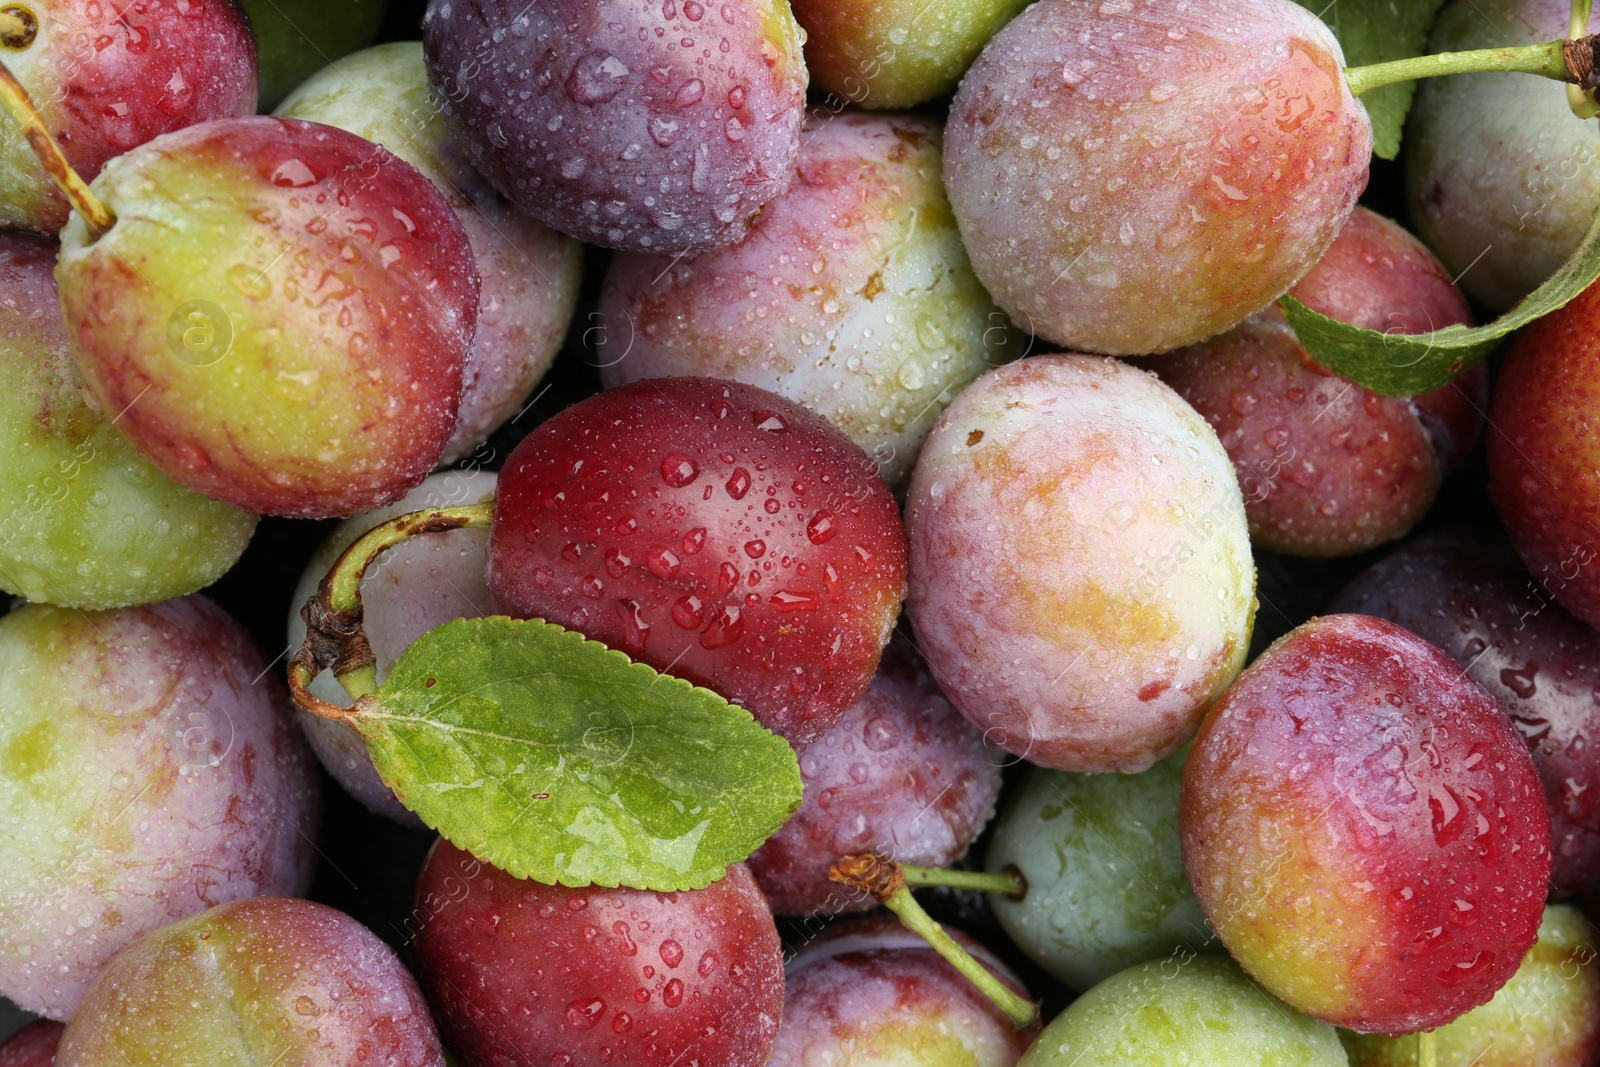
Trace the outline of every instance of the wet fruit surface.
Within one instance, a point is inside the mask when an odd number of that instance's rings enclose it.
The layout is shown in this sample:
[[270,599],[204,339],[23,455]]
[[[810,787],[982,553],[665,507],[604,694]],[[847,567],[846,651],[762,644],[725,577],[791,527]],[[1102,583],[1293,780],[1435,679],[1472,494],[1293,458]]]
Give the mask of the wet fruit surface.
[[1358,614],[1311,619],[1258,658],[1207,717],[1191,753],[1184,780],[1181,819],[1185,867],[1209,922],[1231,954],[1268,990],[1308,1014],[1363,1032],[1403,1033],[1434,1028],[1489,1000],[1518,967],[1538,928],[1550,870],[1550,829],[1537,774],[1521,738],[1491,697],[1438,649],[1392,623]]
[[1329,604],[1330,611],[1355,612],[1382,617],[1408,628],[1445,651],[1497,700],[1525,739],[1539,770],[1552,820],[1553,886],[1562,893],[1577,892],[1600,881],[1600,736],[1600,635],[1573,618],[1533,581],[1504,543],[1480,535],[1454,532],[1414,540],[1361,575]]
[[654,379],[599,394],[543,424],[511,454],[502,473],[489,558],[490,588],[501,611],[522,618],[538,617],[574,629],[655,667],[716,691],[795,743],[811,741],[836,722],[867,687],[897,616],[905,580],[905,546],[896,506],[869,459],[823,419],[763,389],[702,378]]
[[525,1064],[581,1065],[614,1062],[654,1067],[697,1062],[705,1067],[760,1067],[768,1061],[782,1014],[783,978],[780,942],[767,904],[742,863],[706,889],[669,894],[604,888],[571,889],[515,879],[441,840],[428,857],[417,886],[414,919],[420,928],[415,952],[425,991],[440,1019],[446,1041],[470,1062],[498,1067]]
[[908,611],[933,673],[953,703],[994,743],[1035,763],[1079,772],[1140,771],[1188,740],[1205,710],[1243,665],[1253,611],[1254,577],[1241,498],[1232,466],[1206,421],[1154,376],[1117,361],[1088,356],[1038,356],[994,370],[965,390],[945,412],[923,449],[909,492],[906,515],[911,571]]

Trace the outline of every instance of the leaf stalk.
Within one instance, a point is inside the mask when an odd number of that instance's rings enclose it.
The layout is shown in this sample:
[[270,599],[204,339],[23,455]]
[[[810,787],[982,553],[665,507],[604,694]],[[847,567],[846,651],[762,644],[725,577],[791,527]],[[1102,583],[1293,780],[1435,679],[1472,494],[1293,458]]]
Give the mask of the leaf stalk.
[[942,887],[992,893],[1020,901],[1027,895],[1027,880],[1015,866],[1009,866],[999,872],[977,872],[901,864],[905,885],[916,887]]

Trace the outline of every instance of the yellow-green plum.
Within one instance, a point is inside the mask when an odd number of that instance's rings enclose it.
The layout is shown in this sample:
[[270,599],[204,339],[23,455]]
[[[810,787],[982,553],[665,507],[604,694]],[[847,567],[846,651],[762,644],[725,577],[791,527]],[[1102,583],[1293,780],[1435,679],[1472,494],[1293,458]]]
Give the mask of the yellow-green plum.
[[[494,614],[485,572],[488,531],[463,529],[411,539],[388,550],[370,567],[361,584],[364,628],[373,650],[380,683],[394,663],[416,638],[454,619]],[[485,502],[494,496],[497,475],[488,471],[452,471],[435,473],[395,504],[353,517],[338,526],[312,556],[294,592],[288,623],[288,645],[298,649],[307,632],[300,612],[341,553],[360,536],[388,519],[419,510]],[[420,829],[423,822],[400,802],[374,768],[363,739],[352,726],[297,709],[296,713],[314,752],[334,779],[371,810]],[[343,707],[351,699],[329,670],[321,672],[308,686],[316,696]]]
[[137,450],[180,485],[251,511],[295,517],[344,516],[392,502],[421,481],[437,462],[454,432],[466,355],[475,329],[479,282],[467,235],[449,204],[425,176],[381,147],[340,129],[291,119],[252,117],[214,121],[165,135],[111,161],[91,186],[117,220],[98,237],[80,215],[67,224],[57,273],[72,348],[92,404],[112,417]]
[[[1413,226],[1470,296],[1497,312],[1508,308],[1549,277],[1576,248],[1600,202],[1600,128],[1573,116],[1562,84],[1511,73],[1479,73],[1424,80],[1419,86],[1406,128],[1405,185]],[[1518,46],[1561,39],[1568,34],[1569,5],[1563,0],[1458,0],[1444,7],[1428,41],[1431,52]]]
[[[1600,1051],[1600,962],[1594,930],[1582,912],[1567,904],[1547,905],[1534,947],[1530,949],[1517,972],[1491,1001],[1435,1031],[1437,1067],[1591,1067]],[[1346,1032],[1341,1034],[1353,1067],[1414,1067],[1418,1062],[1418,1035],[1395,1038]]]
[[1026,878],[1027,892],[1021,901],[997,894],[990,897],[995,914],[1015,944],[1053,975],[1080,992],[1130,966],[1166,956],[1183,946],[1200,952],[1213,940],[1184,872],[1178,826],[1179,793],[1185,753],[1179,751],[1135,775],[1087,775],[1032,768],[1011,796],[995,827],[985,861],[989,871],[1017,868]]
[[120,950],[150,931],[223,902],[261,894],[302,892],[309,887],[319,806],[314,764],[287,710],[288,695],[242,626],[208,601],[194,596],[153,606],[92,613],[30,604],[0,619],[0,846],[7,857],[0,869],[0,993],[35,1012],[63,1021],[71,1016],[86,988]]
[[[29,94],[72,167],[87,180],[93,179],[110,159],[162,134],[217,118],[252,114],[257,107],[257,52],[247,19],[234,0],[143,0],[134,4],[101,0],[8,0],[3,10],[21,20],[23,32],[0,39],[0,57]],[[19,227],[50,235],[57,234],[70,216],[69,205],[9,116],[0,115],[0,227]]]
[[215,1067],[220,1064],[261,1064],[276,1067],[328,1067],[359,1064],[374,1067],[446,1067],[439,1036],[414,978],[378,936],[342,912],[312,901],[267,896],[225,904],[149,934],[120,954],[85,996],[83,1009],[69,1022],[56,1056],[55,1067]]
[[868,108],[908,108],[950,93],[987,41],[1026,5],[1027,0],[949,0],[931,4],[917,0],[792,0],[795,17],[807,34],[804,57],[816,87]]
[[735,379],[779,393],[825,416],[872,457],[891,486],[902,484],[944,403],[992,364],[1006,361],[1018,339],[973,274],[940,179],[940,131],[923,116],[844,113],[810,122],[802,132],[798,171],[788,190],[764,210],[747,238],[733,247],[679,262],[660,256],[624,252],[613,258],[601,295],[601,374],[608,387],[651,377],[697,375]]
[[1346,1067],[1348,1060],[1333,1027],[1300,1014],[1256,986],[1231,959],[1181,955],[1133,967],[1100,983],[1069,1006],[1046,1027],[1021,1060],[1021,1067],[1270,1067]]
[[370,43],[379,31],[390,0],[238,0],[248,17],[258,47],[260,66],[260,106],[262,110],[273,110],[296,86],[330,62],[338,60]]
[[384,44],[343,58],[300,85],[278,108],[276,114],[340,127],[382,145],[426,175],[446,197],[466,230],[482,281],[476,331],[466,365],[456,428],[440,462],[450,463],[473,451],[489,434],[517,412],[553,362],[564,338],[577,300],[581,273],[581,246],[510,205],[475,170],[447,133],[437,100],[430,95],[421,42]]
[[[1033,1036],[1031,1032],[1017,1032],[993,1004],[917,935],[908,932],[892,917],[882,916],[839,922],[801,948],[786,965],[782,1024],[768,1067],[815,1067],[819,1065],[894,1067],[1013,1067]],[[947,928],[948,933],[1016,993],[1028,996],[1020,981],[992,952],[959,930]]]
[[1169,350],[1221,332],[1268,305],[1314,265],[1328,247],[1366,184],[1372,141],[1371,122],[1344,82],[1340,44],[1318,17],[1289,0],[1219,0],[1181,8],[1161,0],[1038,0],[993,37],[964,78],[950,110],[945,142],[945,181],[976,274],[1018,324],[1050,342],[1082,351],[1132,356]]
[[0,497],[0,588],[33,601],[98,610],[159,601],[197,591],[225,573],[241,555],[256,525],[255,516],[181,488],[141,457],[109,421],[89,408],[83,399],[81,378],[71,356],[52,272],[58,250],[54,242],[14,232],[0,234],[0,381]]
[[949,698],[992,742],[1035,763],[1075,772],[1139,771],[1175,750],[1193,735],[1202,715],[1243,666],[1253,618],[1255,578],[1240,490],[1229,458],[1207,422],[1155,376],[1115,360],[1079,354],[1029,357],[990,372],[965,389],[946,410],[925,444],[912,478],[906,510],[910,573],[907,608],[930,668]]

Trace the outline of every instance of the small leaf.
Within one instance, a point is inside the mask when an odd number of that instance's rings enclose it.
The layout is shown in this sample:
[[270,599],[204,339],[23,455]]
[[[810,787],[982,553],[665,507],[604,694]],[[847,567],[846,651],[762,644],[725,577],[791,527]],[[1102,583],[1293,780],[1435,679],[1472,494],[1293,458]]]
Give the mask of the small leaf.
[[[1354,67],[1415,57],[1425,52],[1427,38],[1443,0],[1299,0],[1300,4],[1323,19],[1341,43],[1347,66]],[[1396,159],[1400,148],[1403,124],[1414,95],[1414,81],[1381,88],[1361,96],[1374,128],[1374,154],[1384,159]]]
[[1479,327],[1453,325],[1427,333],[1404,335],[1362,329],[1321,315],[1288,295],[1279,301],[1302,347],[1314,360],[1328,370],[1382,396],[1410,396],[1445,386],[1463,371],[1486,357],[1507,334],[1565,305],[1600,278],[1600,212],[1597,213],[1571,258],[1537,289],[1495,322]]
[[492,617],[451,622],[415,641],[395,665],[382,689],[358,703],[351,724],[363,734],[379,774],[407,806],[454,844],[515,876],[575,887],[594,884],[666,891],[707,887],[763,843],[799,806],[802,792],[797,760],[789,744],[715,693],[656,671],[551,623]]

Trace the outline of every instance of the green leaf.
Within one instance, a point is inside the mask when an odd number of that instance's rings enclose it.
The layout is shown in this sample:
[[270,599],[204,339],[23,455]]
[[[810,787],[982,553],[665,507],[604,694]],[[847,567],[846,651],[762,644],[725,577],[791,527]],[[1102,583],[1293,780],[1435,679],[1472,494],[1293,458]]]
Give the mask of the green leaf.
[[1405,335],[1362,329],[1321,315],[1288,295],[1278,301],[1301,345],[1315,361],[1333,373],[1383,396],[1409,396],[1439,388],[1485,357],[1511,332],[1565,305],[1600,278],[1600,215],[1598,211],[1574,253],[1546,282],[1495,322],[1479,327],[1453,325],[1428,333]]
[[359,701],[351,724],[363,734],[379,774],[407,806],[454,844],[518,877],[575,887],[594,884],[666,891],[707,887],[763,843],[800,806],[801,783],[796,756],[788,743],[713,692],[656,671],[552,623],[495,617],[451,622],[411,644],[378,692]]
[[[1424,53],[1427,38],[1443,0],[1298,0],[1301,5],[1321,17],[1338,38],[1345,54],[1346,66],[1353,67],[1415,57]],[[1399,153],[1403,124],[1414,94],[1415,82],[1407,82],[1375,90],[1362,96],[1374,129],[1374,154],[1384,159],[1394,160]]]

